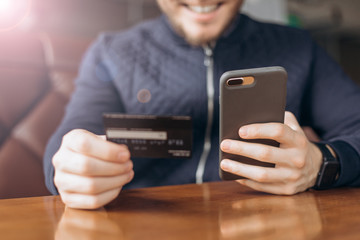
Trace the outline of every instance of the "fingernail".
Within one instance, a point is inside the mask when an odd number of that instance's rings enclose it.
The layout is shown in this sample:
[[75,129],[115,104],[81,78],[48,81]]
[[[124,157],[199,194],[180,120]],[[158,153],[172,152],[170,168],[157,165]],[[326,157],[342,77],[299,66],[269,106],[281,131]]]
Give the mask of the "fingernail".
[[241,127],[239,133],[240,133],[240,137],[246,137],[248,133],[248,131],[247,127]]
[[231,142],[228,140],[224,140],[221,144],[222,151],[223,150],[230,150],[231,146]]

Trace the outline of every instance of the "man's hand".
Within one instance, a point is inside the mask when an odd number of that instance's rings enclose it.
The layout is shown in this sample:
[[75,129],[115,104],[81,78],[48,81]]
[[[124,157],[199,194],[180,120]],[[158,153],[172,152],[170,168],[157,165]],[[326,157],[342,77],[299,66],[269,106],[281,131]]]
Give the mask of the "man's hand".
[[62,200],[68,207],[88,209],[95,209],[105,205],[117,197],[124,185],[131,181],[134,175],[133,166],[128,148],[125,146],[106,141],[103,136],[98,136],[84,130],[73,130],[64,136],[62,143],[60,148],[53,158],[53,164],[55,169],[54,182],[61,196]]
[[308,140],[293,114],[289,112],[285,112],[285,124],[278,123],[254,124],[242,127],[239,131],[240,137],[244,139],[271,139],[281,143],[279,148],[266,145],[233,140],[224,140],[221,144],[222,151],[229,153],[249,157],[264,162],[274,163],[276,168],[268,168],[244,164],[227,159],[222,160],[221,164],[221,168],[225,171],[248,178],[237,180],[239,183],[259,191],[277,194],[292,195],[306,190],[314,185],[322,162],[322,155],[319,149]]

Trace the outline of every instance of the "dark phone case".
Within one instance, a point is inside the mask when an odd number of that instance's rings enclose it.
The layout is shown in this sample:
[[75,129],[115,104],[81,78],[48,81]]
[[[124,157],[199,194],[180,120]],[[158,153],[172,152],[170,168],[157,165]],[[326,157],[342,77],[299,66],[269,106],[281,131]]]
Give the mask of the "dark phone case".
[[[265,68],[260,68],[243,70],[231,71],[225,73],[221,76],[220,83],[220,143],[225,139],[230,139],[241,140],[238,133],[240,127],[246,125],[254,123],[283,122],[286,102],[286,90],[287,74],[284,68],[280,67],[267,67]],[[219,150],[220,154],[219,162],[223,159],[229,159],[248,164],[266,167],[274,167],[274,164],[266,163],[249,158],[241,156],[225,153]],[[231,78],[241,77],[252,76],[256,80],[251,85],[239,86],[227,86],[226,81]],[[242,178],[242,177],[223,171],[219,168],[220,177],[224,180],[233,180]],[[242,140],[244,141],[268,144],[274,146],[279,146],[279,143],[271,140],[258,139],[256,140]]]

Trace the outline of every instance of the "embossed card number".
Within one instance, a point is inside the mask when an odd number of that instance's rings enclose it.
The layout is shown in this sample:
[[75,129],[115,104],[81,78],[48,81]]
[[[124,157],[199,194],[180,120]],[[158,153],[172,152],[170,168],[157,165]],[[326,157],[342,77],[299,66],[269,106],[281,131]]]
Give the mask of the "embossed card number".
[[190,116],[166,116],[144,115],[133,115],[113,113],[107,113],[103,115],[104,126],[107,140],[117,143],[127,145],[130,151],[132,158],[190,158],[192,153],[192,121]]

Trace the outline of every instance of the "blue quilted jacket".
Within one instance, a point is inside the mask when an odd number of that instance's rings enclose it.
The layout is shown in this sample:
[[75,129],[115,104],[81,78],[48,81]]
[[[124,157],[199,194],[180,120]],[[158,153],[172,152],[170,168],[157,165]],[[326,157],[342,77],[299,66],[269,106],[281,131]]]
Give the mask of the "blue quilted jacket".
[[[118,33],[105,33],[98,37],[85,56],[76,83],[76,89],[67,108],[63,121],[49,141],[44,158],[44,170],[47,187],[54,194],[58,194],[53,182],[54,169],[51,163],[52,157],[59,148],[63,135],[75,128],[86,129],[97,134],[104,134],[102,116],[103,112],[121,112],[131,114],[174,115],[187,115],[193,117],[193,155],[191,159],[134,159],[135,179],[124,188],[132,188],[189,183],[219,180],[218,172],[219,130],[219,86],[219,78],[224,71],[269,66],[282,66],[288,71],[287,100],[287,110],[294,113],[301,125],[312,127],[324,141],[331,145],[338,154],[341,164],[341,174],[336,186],[347,185],[360,185],[360,89],[346,76],[338,65],[321,49],[312,41],[308,33],[298,29],[256,22],[244,15],[239,15],[231,26],[217,42],[214,48],[192,47],[174,32],[165,16],[141,24],[129,30]],[[138,96],[144,92],[152,94],[150,101],[139,101]],[[214,98],[209,97],[209,85],[215,88]],[[204,150],[205,141],[212,145],[209,151]],[[209,109],[209,100],[215,108]]]

